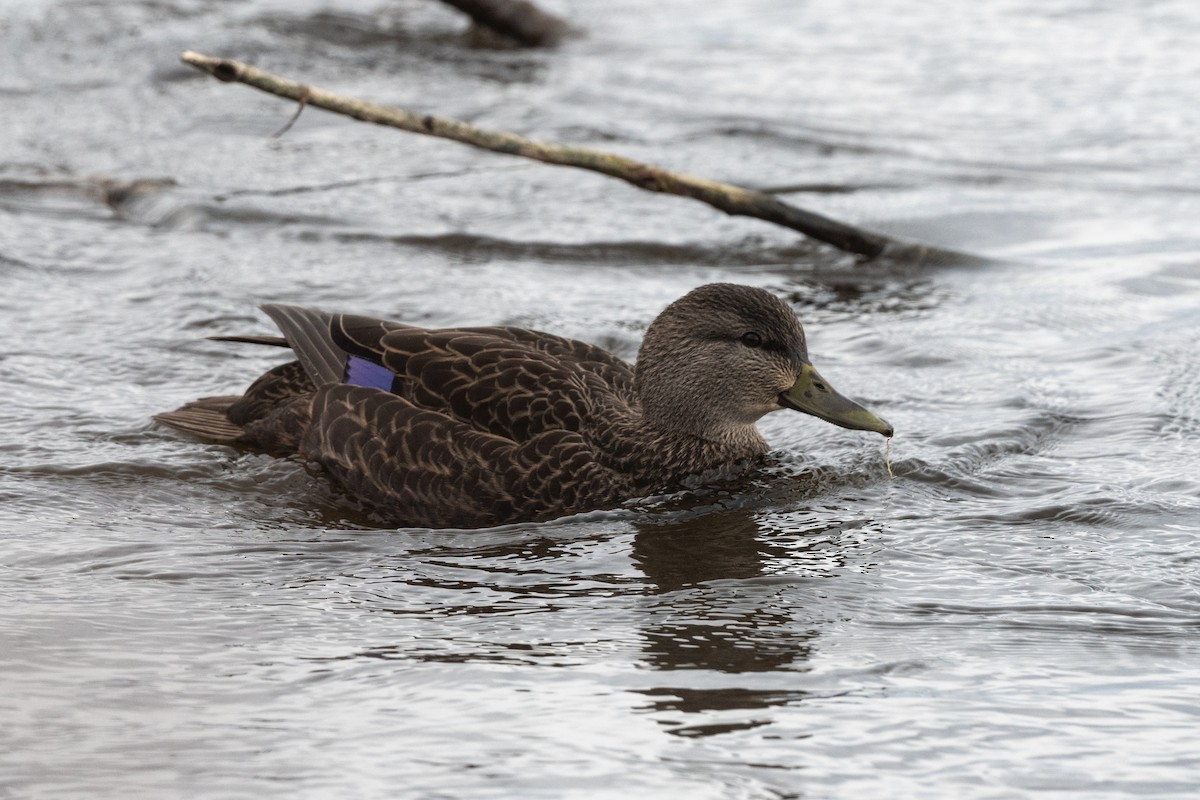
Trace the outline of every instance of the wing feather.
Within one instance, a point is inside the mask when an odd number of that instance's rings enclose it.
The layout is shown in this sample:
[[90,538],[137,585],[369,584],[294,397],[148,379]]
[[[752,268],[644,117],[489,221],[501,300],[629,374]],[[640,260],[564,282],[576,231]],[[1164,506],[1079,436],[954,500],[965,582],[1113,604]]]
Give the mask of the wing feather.
[[260,307],[277,325],[315,385],[341,382],[346,362],[346,353],[335,344],[330,333],[330,325],[333,315],[319,310],[279,304],[265,304]]
[[[403,397],[369,387],[325,385],[314,396],[312,421],[303,444],[306,456],[326,469],[354,495],[409,525],[437,527],[475,527],[516,521],[549,519],[586,508],[608,507],[619,502],[624,489],[618,476],[598,465],[584,437],[569,431],[548,431],[521,444],[477,429],[439,413],[417,407]],[[572,468],[564,477],[562,470],[564,463]]]

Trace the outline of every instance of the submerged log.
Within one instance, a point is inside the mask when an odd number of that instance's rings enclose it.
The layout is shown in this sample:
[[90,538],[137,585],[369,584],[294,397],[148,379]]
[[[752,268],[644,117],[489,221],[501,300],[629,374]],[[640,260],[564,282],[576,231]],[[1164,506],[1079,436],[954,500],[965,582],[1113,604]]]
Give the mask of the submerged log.
[[676,172],[607,152],[537,141],[513,134],[482,128],[458,120],[414,113],[405,110],[352,99],[265,72],[247,64],[186,51],[180,60],[227,82],[241,82],[266,92],[369,122],[421,134],[445,138],[500,153],[525,157],[546,163],[586,169],[621,179],[642,189],[697,199],[731,215],[749,216],[784,226],[847,252],[870,258],[884,257],[913,264],[985,263],[986,258],[895,238],[831,219],[786,203],[771,194]]
[[527,0],[442,0],[447,4],[470,16],[475,23],[527,46],[550,46],[559,42],[569,30],[569,26],[561,19],[543,11]]

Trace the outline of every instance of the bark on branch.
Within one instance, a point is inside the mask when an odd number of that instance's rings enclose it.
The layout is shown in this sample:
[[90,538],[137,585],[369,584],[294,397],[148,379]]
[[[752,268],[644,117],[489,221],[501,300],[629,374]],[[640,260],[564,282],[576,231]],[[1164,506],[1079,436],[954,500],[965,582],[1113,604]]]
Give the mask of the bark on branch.
[[782,225],[840,249],[869,259],[883,257],[913,264],[986,263],[986,258],[898,239],[870,231],[787,204],[771,194],[671,171],[602,151],[542,142],[448,118],[417,114],[405,110],[352,99],[271,74],[244,63],[186,51],[180,60],[227,82],[240,82],[269,93],[369,122],[421,134],[445,138],[500,153],[525,157],[547,163],[586,169],[621,179],[643,189],[697,199],[731,215],[748,216]]

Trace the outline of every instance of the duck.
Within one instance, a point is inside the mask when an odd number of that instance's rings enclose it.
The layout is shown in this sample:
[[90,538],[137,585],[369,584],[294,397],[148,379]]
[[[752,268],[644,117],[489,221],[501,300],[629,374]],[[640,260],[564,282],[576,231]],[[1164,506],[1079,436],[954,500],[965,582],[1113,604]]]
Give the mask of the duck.
[[879,416],[834,390],[810,363],[803,326],[788,303],[762,288],[727,283],[702,284],[667,306],[649,325],[633,366],[597,345],[519,327],[426,328],[377,318],[276,303],[260,306],[282,335],[222,336],[214,339],[289,348],[295,357],[261,374],[241,395],[204,397],[155,418],[159,423],[205,441],[308,462],[369,510],[400,527],[471,528],[544,521],[584,512],[616,508],[631,500],[733,478],[753,468],[769,450],[756,424],[766,414],[792,409],[849,429],[893,435],[893,427]]

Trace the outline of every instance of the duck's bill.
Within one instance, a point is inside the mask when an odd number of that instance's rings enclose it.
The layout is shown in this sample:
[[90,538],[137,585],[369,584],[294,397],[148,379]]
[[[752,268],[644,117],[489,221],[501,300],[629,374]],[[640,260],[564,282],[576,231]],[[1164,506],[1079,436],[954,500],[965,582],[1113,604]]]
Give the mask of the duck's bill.
[[835,391],[810,364],[804,364],[800,375],[790,389],[779,395],[779,402],[782,406],[815,416],[830,423],[849,429],[872,431],[890,438],[893,434],[893,427],[877,415]]

